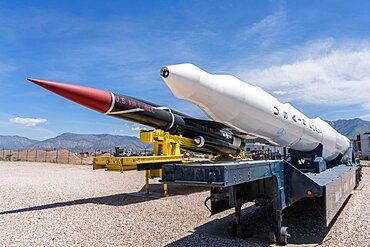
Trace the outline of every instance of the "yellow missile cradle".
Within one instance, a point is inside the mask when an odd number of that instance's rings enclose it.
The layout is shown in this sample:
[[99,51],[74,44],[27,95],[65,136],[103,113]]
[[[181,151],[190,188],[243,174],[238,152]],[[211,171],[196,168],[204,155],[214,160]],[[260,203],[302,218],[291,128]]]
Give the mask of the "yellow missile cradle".
[[[146,170],[146,193],[149,194],[150,182],[149,184],[150,179],[158,178],[162,178],[162,168],[150,168],[167,163],[182,163],[182,156],[180,152],[180,147],[183,146],[190,147],[195,146],[192,139],[176,135],[172,135],[162,130],[157,129],[155,130],[148,131],[142,130],[140,132],[140,141],[143,143],[153,143],[154,145],[153,155],[151,156],[114,157],[101,157],[93,159],[93,169],[105,169],[108,171],[117,171]],[[163,184],[164,192],[165,197],[168,193],[167,184]]]

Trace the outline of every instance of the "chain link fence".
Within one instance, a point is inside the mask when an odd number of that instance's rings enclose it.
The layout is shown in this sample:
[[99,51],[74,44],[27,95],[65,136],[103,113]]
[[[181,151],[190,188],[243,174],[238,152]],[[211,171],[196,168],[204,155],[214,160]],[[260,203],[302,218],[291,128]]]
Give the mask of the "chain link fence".
[[7,161],[16,161],[39,162],[45,162],[67,164],[92,164],[93,158],[98,156],[101,157],[110,157],[113,155],[110,153],[105,153],[101,154],[84,152],[82,151],[78,153],[71,152],[67,150],[10,150],[0,149],[0,160]]
[[117,149],[112,149],[107,152],[101,152],[97,150],[94,152],[85,152],[81,150],[80,152],[71,152],[65,149],[61,150],[9,150],[4,148],[0,150],[0,161],[15,161],[38,162],[45,162],[65,164],[92,164],[93,158],[96,157],[112,157],[116,155],[121,156],[143,156],[152,155],[152,150],[148,149],[131,151],[128,149],[119,149],[117,154]]

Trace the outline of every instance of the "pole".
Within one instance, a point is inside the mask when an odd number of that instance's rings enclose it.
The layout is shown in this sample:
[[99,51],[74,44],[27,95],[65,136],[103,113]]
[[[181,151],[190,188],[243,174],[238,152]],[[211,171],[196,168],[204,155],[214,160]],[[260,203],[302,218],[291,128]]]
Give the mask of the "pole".
[[45,150],[45,162],[47,162],[47,150]]
[[18,149],[17,159],[19,162],[19,154],[20,150]]
[[58,163],[58,150],[56,150],[56,163]]
[[81,166],[82,164],[82,157],[83,149],[80,154]]
[[35,163],[37,160],[37,151],[36,149],[35,158]]
[[70,151],[68,149],[68,155],[67,162],[69,165],[70,157]]
[[287,158],[287,151],[286,147],[283,147],[283,155],[285,161]]
[[28,161],[28,154],[29,150],[27,148],[26,153],[26,161]]

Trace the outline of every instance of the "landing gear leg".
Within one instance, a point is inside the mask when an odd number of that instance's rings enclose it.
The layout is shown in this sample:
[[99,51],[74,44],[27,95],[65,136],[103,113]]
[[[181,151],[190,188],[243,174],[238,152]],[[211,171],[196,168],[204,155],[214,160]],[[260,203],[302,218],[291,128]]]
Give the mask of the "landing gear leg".
[[278,239],[278,241],[283,244],[288,244],[290,235],[288,231],[288,227],[282,226],[282,222],[283,216],[282,210],[277,210],[276,213],[276,223],[277,227],[270,227],[269,235],[269,239],[271,243],[276,243]]
[[229,222],[228,227],[228,233],[230,237],[246,238],[246,230],[245,223],[244,225],[241,221],[241,208],[243,203],[238,201],[235,204],[235,220]]

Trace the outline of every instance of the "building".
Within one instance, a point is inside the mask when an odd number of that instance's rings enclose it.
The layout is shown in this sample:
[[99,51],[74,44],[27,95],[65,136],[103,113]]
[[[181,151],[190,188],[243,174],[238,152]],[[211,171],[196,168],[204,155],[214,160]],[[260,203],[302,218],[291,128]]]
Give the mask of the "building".
[[359,158],[365,160],[370,160],[370,132],[365,132],[364,134],[358,135],[357,134],[356,144]]
[[279,146],[273,146],[268,144],[256,142],[254,143],[246,143],[245,148],[245,154],[248,156],[252,155],[251,157],[255,159],[256,159],[258,155],[263,155],[266,159],[267,157],[273,159],[281,158],[283,154],[283,148]]

